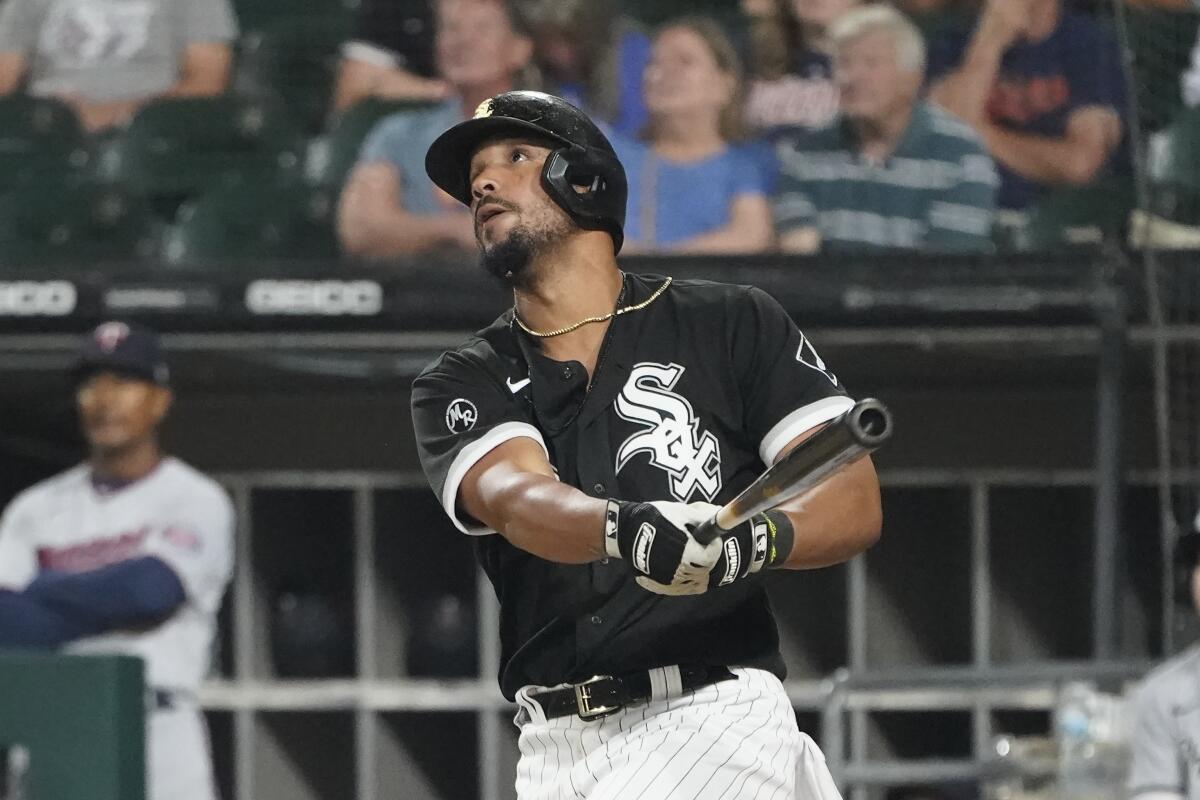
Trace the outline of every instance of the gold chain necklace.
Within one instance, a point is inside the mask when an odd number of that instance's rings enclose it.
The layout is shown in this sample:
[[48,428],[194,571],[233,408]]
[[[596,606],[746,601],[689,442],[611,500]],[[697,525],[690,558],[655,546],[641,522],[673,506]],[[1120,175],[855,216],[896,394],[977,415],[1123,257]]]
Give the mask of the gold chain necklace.
[[513,314],[515,322],[523,331],[532,336],[540,338],[549,338],[559,336],[576,330],[587,324],[606,321],[620,315],[645,308],[654,301],[671,285],[673,278],[669,276],[662,285],[645,300],[638,304],[622,307],[603,315],[586,318],[566,327],[547,332],[536,331],[527,326],[516,313],[515,308]]

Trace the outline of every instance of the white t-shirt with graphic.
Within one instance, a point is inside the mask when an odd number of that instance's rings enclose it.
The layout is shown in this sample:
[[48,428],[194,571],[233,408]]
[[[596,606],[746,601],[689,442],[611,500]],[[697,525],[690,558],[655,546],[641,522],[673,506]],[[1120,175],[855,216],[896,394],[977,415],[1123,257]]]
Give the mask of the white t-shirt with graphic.
[[31,487],[17,497],[0,518],[0,587],[22,590],[43,570],[80,573],[134,558],[157,556],[177,573],[187,594],[185,604],[163,623],[148,631],[115,633],[79,641],[69,646],[68,652],[141,656],[146,665],[146,684],[161,689],[195,691],[208,672],[217,614],[232,571],[234,512],[228,496],[216,482],[177,459],[167,457],[147,477],[109,493],[94,486],[87,466],[81,465]]
[[40,96],[77,93],[93,101],[138,100],[163,93],[178,81],[181,60],[188,45],[206,43],[228,43],[237,37],[237,24],[229,0],[4,0],[0,5],[0,53],[22,53],[28,60],[29,93]]

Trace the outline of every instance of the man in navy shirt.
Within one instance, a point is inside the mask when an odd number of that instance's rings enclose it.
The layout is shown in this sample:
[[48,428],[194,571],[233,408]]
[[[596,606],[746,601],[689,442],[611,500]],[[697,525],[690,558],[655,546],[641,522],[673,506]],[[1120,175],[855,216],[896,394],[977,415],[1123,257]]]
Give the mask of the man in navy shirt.
[[1112,37],[1092,17],[1064,9],[1060,0],[987,0],[973,32],[948,35],[933,45],[930,54],[931,100],[976,127],[1001,171],[1000,207],[1024,210],[1052,187],[1089,185],[1116,159],[1123,137],[1122,114],[1125,92],[1118,47]]

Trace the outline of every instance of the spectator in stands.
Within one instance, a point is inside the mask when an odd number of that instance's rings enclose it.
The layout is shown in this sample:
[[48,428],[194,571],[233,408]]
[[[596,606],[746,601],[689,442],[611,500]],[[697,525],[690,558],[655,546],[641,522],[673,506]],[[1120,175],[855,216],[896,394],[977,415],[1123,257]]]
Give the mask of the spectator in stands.
[[355,37],[344,45],[334,97],[334,111],[341,111],[362,100],[372,97],[389,100],[441,101],[451,94],[451,88],[437,73],[432,43],[433,9],[429,0],[362,0],[358,10]]
[[1048,190],[1057,186],[1081,186],[1091,183],[1116,159],[1123,139],[1121,113],[1126,101],[1118,46],[1093,17],[1064,8],[1060,0],[987,0],[972,33],[947,34],[930,50],[931,100],[976,128],[1000,168],[1002,183],[998,202],[1004,209],[1026,209]]
[[889,6],[878,5],[850,12],[835,23],[831,32],[835,47],[835,76],[841,93],[842,115],[825,129],[797,132],[779,143],[779,189],[773,206],[782,250],[797,253],[898,249],[956,251],[988,249],[998,181],[993,164],[973,130],[951,116],[919,100],[925,55],[922,37],[914,24]]
[[384,258],[421,253],[449,245],[472,250],[476,247],[472,217],[459,203],[438,191],[428,179],[424,167],[425,152],[434,139],[445,129],[471,116],[484,99],[518,87],[517,78],[530,62],[532,45],[511,3],[500,0],[438,0],[435,6],[436,33],[435,46],[439,70],[455,93],[433,108],[402,112],[383,119],[366,138],[359,161],[350,176],[341,198],[338,225],[343,248],[348,254],[369,258]]
[[649,121],[643,140],[615,138],[614,145],[630,179],[623,252],[658,250],[695,253],[758,252],[773,246],[773,236],[768,199],[771,179],[766,153],[742,142],[741,75],[737,55],[728,39],[713,20],[698,17],[669,22],[656,36],[643,84]]
[[94,132],[125,124],[142,105],[156,98],[210,96],[224,92],[230,74],[231,44],[238,32],[229,0],[154,0],[147,2],[114,3],[95,0],[5,0],[0,6],[0,94],[13,93],[24,85],[31,95],[57,97],[74,107],[86,129]]
[[746,122],[751,130],[773,135],[789,127],[820,127],[829,122],[838,112],[838,93],[832,75],[829,27],[839,17],[862,4],[864,0],[742,0],[742,9],[749,22],[749,82],[746,103]]
[[633,136],[646,124],[646,113],[641,90],[642,75],[650,56],[650,39],[633,21],[617,13],[611,0],[522,0],[522,12],[528,23],[534,40],[534,57],[547,91],[563,98],[585,110],[596,121],[615,133]]

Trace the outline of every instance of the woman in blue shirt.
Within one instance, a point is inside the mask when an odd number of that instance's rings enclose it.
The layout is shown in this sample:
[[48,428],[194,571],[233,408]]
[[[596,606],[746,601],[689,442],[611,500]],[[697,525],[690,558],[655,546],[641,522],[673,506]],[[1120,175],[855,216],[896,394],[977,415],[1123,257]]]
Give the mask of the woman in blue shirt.
[[774,171],[773,160],[764,145],[742,143],[742,78],[735,50],[715,22],[705,18],[686,18],[666,24],[655,37],[651,58],[643,77],[643,93],[649,121],[640,140],[618,138],[613,142],[629,176],[629,200],[625,227],[626,251],[666,251],[696,253],[741,253],[766,251],[774,245],[769,200]]

